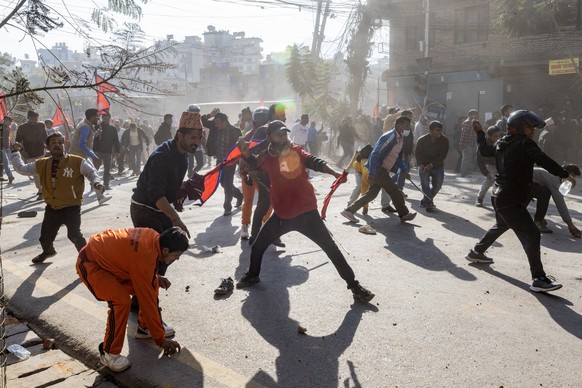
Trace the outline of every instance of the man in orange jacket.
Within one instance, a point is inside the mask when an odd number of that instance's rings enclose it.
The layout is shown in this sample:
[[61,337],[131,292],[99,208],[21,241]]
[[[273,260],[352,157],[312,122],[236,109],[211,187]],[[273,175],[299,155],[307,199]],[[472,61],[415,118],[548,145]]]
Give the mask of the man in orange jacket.
[[79,277],[97,299],[109,303],[108,317],[104,340],[99,346],[101,364],[108,367],[115,372],[120,372],[130,367],[129,359],[120,354],[123,347],[131,303],[131,295],[136,295],[140,301],[140,308],[136,338],[153,338],[157,345],[163,348],[165,354],[171,355],[181,350],[180,343],[164,338],[175,334],[164,329],[158,303],[158,287],[167,288],[171,285],[165,278],[158,278],[157,265],[162,262],[168,265],[179,258],[182,253],[188,249],[188,236],[178,227],[173,227],[159,234],[154,229],[144,228],[109,230],[91,236],[88,243],[79,253],[76,266]]

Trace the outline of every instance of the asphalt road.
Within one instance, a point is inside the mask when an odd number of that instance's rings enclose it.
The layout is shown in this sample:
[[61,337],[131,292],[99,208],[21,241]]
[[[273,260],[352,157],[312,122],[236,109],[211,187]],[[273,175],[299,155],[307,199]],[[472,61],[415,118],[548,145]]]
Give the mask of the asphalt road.
[[[169,290],[161,290],[160,299],[165,321],[175,327],[183,352],[172,358],[164,357],[152,341],[133,339],[137,316],[131,315],[124,352],[132,363],[131,369],[117,375],[103,368],[99,371],[112,375],[118,385],[130,387],[430,387],[453,386],[478,387],[572,387],[581,385],[582,293],[582,240],[571,238],[552,204],[547,218],[554,234],[542,236],[542,256],[546,270],[565,286],[551,295],[531,293],[528,288],[531,281],[526,257],[515,235],[509,231],[487,253],[496,260],[491,266],[471,265],[463,257],[493,222],[492,207],[474,208],[475,194],[482,178],[477,173],[466,179],[447,173],[442,191],[435,200],[438,210],[429,214],[418,206],[422,195],[407,183],[408,205],[420,214],[411,223],[401,224],[396,215],[384,215],[375,201],[367,217],[357,216],[377,230],[377,235],[363,235],[340,215],[352,189],[353,179],[339,188],[328,210],[328,227],[349,253],[348,259],[361,283],[377,294],[369,305],[354,304],[349,291],[321,249],[296,232],[283,237],[287,248],[270,247],[265,255],[260,283],[249,289],[237,290],[223,298],[215,298],[213,291],[224,277],[240,278],[249,264],[249,244],[240,241],[240,211],[229,217],[222,216],[222,188],[203,207],[187,206],[183,218],[193,234],[191,249],[169,268],[167,275],[173,284]],[[14,185],[4,187],[4,220],[2,234],[2,263],[10,309],[54,338],[60,348],[98,369],[97,346],[102,340],[106,317],[106,303],[96,301],[75,274],[76,251],[62,228],[55,243],[58,254],[42,265],[32,265],[30,260],[40,252],[38,240],[44,204],[35,200],[35,187],[26,177],[18,176]],[[86,237],[103,229],[131,227],[128,202],[136,178],[124,177],[113,181],[113,200],[99,208],[93,193],[84,198],[82,229]],[[582,187],[575,187],[567,200],[576,224],[582,228]],[[320,205],[334,177],[312,174]],[[17,218],[20,210],[38,210],[37,218]],[[221,246],[220,253],[204,253],[204,247]],[[298,334],[298,326],[308,329],[305,334]]]

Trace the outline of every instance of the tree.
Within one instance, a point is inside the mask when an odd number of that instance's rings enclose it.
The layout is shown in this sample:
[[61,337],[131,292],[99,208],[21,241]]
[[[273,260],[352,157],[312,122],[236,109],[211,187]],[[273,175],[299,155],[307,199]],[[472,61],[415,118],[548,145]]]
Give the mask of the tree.
[[310,114],[313,118],[321,120],[327,123],[333,123],[336,119],[341,120],[345,114],[345,110],[346,106],[340,100],[341,94],[332,88],[333,82],[337,75],[338,70],[336,64],[330,60],[313,59],[310,50],[304,46],[298,45],[288,47],[289,57],[289,61],[286,66],[286,73],[287,79],[296,93],[300,96],[304,107]]
[[[80,69],[71,69],[60,63],[55,66],[49,66],[44,58],[38,58],[44,74],[44,81],[40,84],[32,84],[30,78],[19,69],[12,70],[0,80],[0,88],[12,107],[20,104],[33,105],[41,104],[47,96],[54,99],[50,93],[56,91],[65,91],[80,89],[95,89],[105,83],[114,84],[119,91],[109,96],[113,100],[122,105],[139,110],[139,106],[131,97],[170,94],[169,90],[162,89],[153,82],[152,74],[174,67],[163,60],[171,47],[170,43],[160,42],[148,47],[143,47],[143,33],[137,23],[125,23],[123,28],[113,31],[116,24],[113,16],[120,14],[139,20],[143,14],[136,0],[108,0],[108,6],[95,8],[89,22],[72,16],[66,18],[43,0],[20,0],[0,23],[0,28],[4,27],[26,33],[38,45],[44,46],[39,35],[39,30],[46,33],[53,29],[63,27],[64,23],[76,26],[76,31],[90,43],[92,42],[90,24],[93,23],[104,31],[114,32],[116,42],[123,42],[119,44],[90,46],[86,53],[90,61]],[[99,73],[103,78],[103,82],[95,82],[95,73]],[[149,0],[138,0],[144,4]],[[78,28],[80,23],[84,28]]]
[[[503,34],[510,37],[516,37],[548,33],[563,34],[570,30],[574,25],[578,34],[582,27],[580,17],[582,14],[582,1],[556,0],[494,0],[493,4],[495,15],[492,24],[496,28]],[[582,87],[582,75],[578,67],[577,72],[574,78],[573,87],[580,90]],[[574,54],[570,51],[569,56],[572,61],[574,61]]]

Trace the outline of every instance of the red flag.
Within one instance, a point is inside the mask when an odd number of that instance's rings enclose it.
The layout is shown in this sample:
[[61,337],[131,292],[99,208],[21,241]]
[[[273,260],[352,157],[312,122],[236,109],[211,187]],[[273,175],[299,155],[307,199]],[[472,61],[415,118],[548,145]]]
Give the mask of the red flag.
[[0,120],[2,123],[7,114],[7,109],[5,99],[3,96],[4,96],[4,93],[0,93]]
[[330,191],[326,196],[323,202],[323,205],[321,211],[321,219],[325,221],[326,215],[326,211],[330,201],[333,194],[341,184],[347,181],[348,171],[346,168],[334,182],[331,187]]
[[379,104],[377,103],[374,108],[373,115],[375,117],[377,117],[379,114]]
[[105,95],[104,93],[98,91],[97,94],[97,108],[99,112],[97,113],[101,114],[99,115],[109,113],[110,107],[110,103],[108,99]]
[[261,99],[260,102],[260,107],[264,107],[265,106],[264,103],[264,99]]
[[66,119],[61,106],[58,102],[57,107],[52,119],[54,127],[55,126],[64,125]]
[[[204,189],[200,199],[200,206],[204,204],[215,192],[219,186],[223,167],[234,164],[242,155],[236,143],[227,154],[221,163],[204,175]],[[249,145],[250,150],[259,144],[264,140],[252,140]]]
[[95,73],[95,84],[99,84],[96,88],[97,91],[103,93],[107,92],[111,92],[118,93],[119,92],[118,88],[105,81],[102,77]]

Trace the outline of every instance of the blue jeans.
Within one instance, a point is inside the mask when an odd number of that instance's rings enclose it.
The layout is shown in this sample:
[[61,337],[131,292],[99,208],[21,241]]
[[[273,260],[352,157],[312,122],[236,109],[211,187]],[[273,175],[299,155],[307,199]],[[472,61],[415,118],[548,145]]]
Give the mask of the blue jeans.
[[421,187],[424,194],[421,204],[430,205],[428,204],[433,204],[433,200],[436,195],[440,190],[442,186],[444,178],[444,167],[439,167],[441,168],[432,169],[428,172],[418,170],[421,183]]
[[141,168],[141,155],[142,149],[141,145],[137,145],[133,146],[129,145],[129,166],[133,171],[135,173],[139,173]]
[[8,177],[8,178],[12,179],[14,178],[12,173],[10,169],[9,163],[9,159],[8,154],[9,150],[7,149],[3,149],[2,151],[3,163],[3,167],[2,176],[5,171]]

